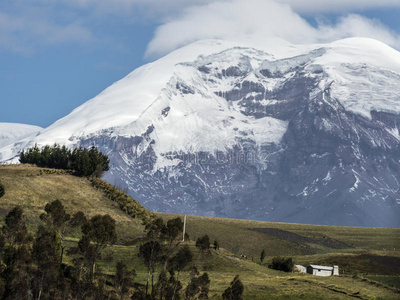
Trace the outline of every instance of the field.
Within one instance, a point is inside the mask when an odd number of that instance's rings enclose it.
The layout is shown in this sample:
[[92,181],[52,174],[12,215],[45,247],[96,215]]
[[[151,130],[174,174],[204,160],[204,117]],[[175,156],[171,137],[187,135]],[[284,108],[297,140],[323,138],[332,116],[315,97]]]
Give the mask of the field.
[[[211,278],[210,299],[222,299],[221,294],[235,276],[239,274],[245,288],[243,299],[400,299],[400,229],[340,227],[274,223],[242,220],[187,216],[187,229],[190,239],[184,242],[189,245],[194,255],[194,264],[202,272],[207,272]],[[90,216],[97,214],[110,214],[117,222],[118,243],[107,247],[99,265],[104,273],[111,275],[115,272],[115,262],[121,260],[136,270],[135,283],[144,284],[146,280],[146,268],[137,256],[140,243],[134,240],[145,232],[140,218],[133,218],[123,211],[100,190],[93,187],[88,179],[71,176],[63,171],[43,169],[28,165],[0,166],[0,181],[5,187],[6,193],[0,200],[0,211],[2,219],[13,206],[22,205],[32,233],[40,222],[38,218],[46,203],[59,199],[71,214],[80,210]],[[298,273],[287,273],[270,269],[267,266],[274,256],[292,257],[296,264],[306,265],[310,263],[326,265],[339,265],[340,276],[322,278]],[[195,246],[195,240],[205,234],[209,235],[211,242],[218,241],[220,249],[201,254]],[[66,238],[66,247],[76,246],[78,239],[78,232]],[[165,220],[179,216],[173,214],[155,213]],[[183,272],[181,276],[185,286],[189,276],[188,272]],[[259,256],[264,249],[267,256],[262,264]]]

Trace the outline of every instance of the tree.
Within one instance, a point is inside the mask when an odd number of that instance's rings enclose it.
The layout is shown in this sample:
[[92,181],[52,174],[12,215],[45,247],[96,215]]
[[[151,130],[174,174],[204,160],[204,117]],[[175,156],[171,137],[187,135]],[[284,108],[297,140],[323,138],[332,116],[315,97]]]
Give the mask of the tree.
[[89,156],[91,163],[91,175],[92,175],[99,178],[103,176],[104,172],[109,170],[109,161],[108,157],[99,151],[93,145],[89,151]]
[[21,206],[17,206],[10,211],[7,215],[5,219],[5,224],[2,229],[4,235],[10,244],[23,244],[28,236],[27,229],[23,215],[23,210]]
[[[160,297],[160,299],[179,299],[179,291],[183,288],[182,284],[179,279],[180,272],[181,272],[189,265],[193,258],[193,255],[188,245],[185,245],[176,252],[174,256],[168,259],[166,269],[162,269],[159,275],[158,280],[156,287]],[[166,270],[167,269],[170,275],[169,279]],[[154,293],[151,294],[154,296]]]
[[4,196],[5,192],[5,190],[4,186],[0,181],[0,198]]
[[208,296],[210,281],[209,277],[207,273],[203,273],[203,275],[199,276],[197,269],[196,269],[192,278],[185,291],[186,300],[197,299],[208,299]]
[[153,289],[153,275],[155,268],[155,264],[160,260],[162,252],[162,249],[160,243],[156,241],[150,241],[140,246],[139,251],[139,257],[143,260],[147,267],[148,271],[147,281],[146,286],[146,297],[148,294],[148,289],[150,278],[152,281],[152,291]]
[[264,249],[263,249],[261,253],[260,258],[261,263],[263,263],[264,260],[266,256],[266,253]]
[[47,222],[49,226],[54,230],[57,236],[61,241],[60,264],[62,264],[63,256],[65,248],[63,245],[64,238],[66,231],[70,228],[80,226],[86,222],[86,218],[82,212],[78,212],[71,218],[70,214],[66,213],[65,209],[60,200],[56,200],[46,204],[45,208],[45,212],[40,216],[41,220]]
[[168,267],[169,271],[175,271],[180,272],[192,261],[193,255],[188,245],[184,245],[176,254],[176,255],[169,260]]
[[90,241],[94,243],[96,252],[101,252],[107,245],[115,243],[117,239],[116,230],[116,224],[114,219],[110,215],[106,214],[107,215],[97,215],[91,218],[89,222],[85,223],[82,227],[82,233],[88,237]]
[[46,298],[55,298],[50,295],[52,288],[56,286],[60,278],[60,262],[59,258],[61,253],[61,240],[55,231],[40,225],[38,229],[32,249],[32,257],[36,267],[36,271],[34,275],[33,286],[35,297],[35,299],[39,299],[43,296]]
[[47,220],[59,231],[65,231],[66,223],[71,219],[70,215],[66,213],[65,209],[60,200],[56,200],[54,201],[46,204],[45,209],[45,213],[39,217],[43,220]]
[[15,245],[13,244],[7,244],[3,249],[1,256],[2,264],[1,271],[1,275],[3,283],[4,283],[2,299],[24,299],[28,297],[29,286],[28,281],[30,277],[30,269],[31,257],[28,245],[24,244]]
[[90,150],[81,147],[70,150],[64,145],[61,148],[57,143],[52,146],[46,145],[40,150],[36,143],[35,146],[26,150],[22,150],[20,154],[20,163],[28,163],[35,164],[40,167],[57,168],[61,169],[74,170],[76,175],[81,176],[90,176],[101,177],[105,171],[109,171],[109,161],[108,156],[104,154],[95,147],[93,145]]
[[115,281],[114,285],[119,295],[121,300],[125,298],[124,297],[129,291],[129,287],[132,286],[133,282],[134,281],[130,278],[135,275],[135,271],[129,271],[127,267],[123,262],[119,261],[116,264],[116,268]]
[[[83,236],[79,242],[79,247],[84,256],[86,260],[91,266],[90,272],[92,280],[94,280],[95,270],[95,263],[97,259],[101,257],[101,253],[107,245],[115,243],[117,239],[115,221],[112,217],[108,215],[97,215],[91,218],[89,222],[83,224],[82,229]],[[89,243],[92,241],[93,245]]]
[[147,237],[153,239],[161,237],[163,231],[165,231],[165,227],[163,219],[159,217],[159,218],[152,219],[148,224],[146,224],[145,228],[147,231]]
[[219,250],[219,243],[217,239],[215,239],[213,245],[215,250]]
[[0,236],[0,244],[1,270],[0,274],[4,285],[2,289],[3,290],[2,299],[19,299],[26,298],[29,288],[28,282],[29,274],[29,266],[31,259],[29,248],[29,238],[23,214],[23,209],[19,206],[17,206],[9,212],[5,218],[5,224],[2,229],[2,233]]
[[170,246],[176,238],[181,237],[183,230],[183,222],[181,218],[177,217],[176,218],[168,220],[166,226],[165,225],[162,231],[164,239],[170,240],[169,241]]
[[241,300],[243,299],[242,296],[244,289],[244,287],[242,283],[239,278],[239,275],[236,275],[232,282],[231,281],[230,286],[226,289],[222,295],[222,298],[225,300]]
[[207,250],[209,250],[210,246],[210,240],[207,234],[202,237],[197,239],[196,243],[196,247],[200,249],[201,252],[203,252]]

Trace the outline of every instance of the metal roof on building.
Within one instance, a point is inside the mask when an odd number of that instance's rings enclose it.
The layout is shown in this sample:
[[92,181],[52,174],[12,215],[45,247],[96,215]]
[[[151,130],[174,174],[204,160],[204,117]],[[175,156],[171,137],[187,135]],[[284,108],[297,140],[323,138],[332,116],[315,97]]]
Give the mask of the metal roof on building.
[[324,266],[316,265],[310,265],[312,264],[308,265],[315,269],[331,270],[333,270],[333,267]]

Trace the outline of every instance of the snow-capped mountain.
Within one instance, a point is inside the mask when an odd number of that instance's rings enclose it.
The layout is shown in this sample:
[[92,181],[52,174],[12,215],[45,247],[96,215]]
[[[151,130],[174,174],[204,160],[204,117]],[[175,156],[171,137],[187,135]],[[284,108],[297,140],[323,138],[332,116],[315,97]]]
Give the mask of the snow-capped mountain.
[[21,148],[36,143],[40,145],[56,143],[85,146],[96,145],[109,155],[112,169],[106,174],[106,180],[128,190],[134,197],[151,210],[237,218],[321,224],[400,227],[400,52],[371,39],[354,38],[323,45],[293,45],[280,40],[270,40],[263,43],[208,40],[195,43],[178,50],[152,63],[142,66],[34,137],[29,137],[14,143],[12,152],[0,149],[3,161],[14,158]]
[[0,122],[0,161],[5,161],[9,159],[9,158],[13,159],[15,157],[15,153],[18,153],[23,145],[17,142],[25,139],[28,141],[33,139],[43,128],[36,126],[14,123],[10,123]]

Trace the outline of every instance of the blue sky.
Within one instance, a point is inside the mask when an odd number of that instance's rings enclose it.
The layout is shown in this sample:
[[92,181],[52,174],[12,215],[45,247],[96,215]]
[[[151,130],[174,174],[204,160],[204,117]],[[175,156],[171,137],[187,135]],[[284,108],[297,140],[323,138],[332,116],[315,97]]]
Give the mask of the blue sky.
[[0,122],[22,123],[46,127],[92,97],[139,66],[151,61],[181,46],[202,38],[230,38],[236,35],[257,34],[264,36],[280,36],[294,43],[305,42],[326,42],[351,36],[365,36],[379,39],[400,51],[400,0],[383,0],[379,1],[361,0],[193,0],[38,0],[1,0],[0,5]]

